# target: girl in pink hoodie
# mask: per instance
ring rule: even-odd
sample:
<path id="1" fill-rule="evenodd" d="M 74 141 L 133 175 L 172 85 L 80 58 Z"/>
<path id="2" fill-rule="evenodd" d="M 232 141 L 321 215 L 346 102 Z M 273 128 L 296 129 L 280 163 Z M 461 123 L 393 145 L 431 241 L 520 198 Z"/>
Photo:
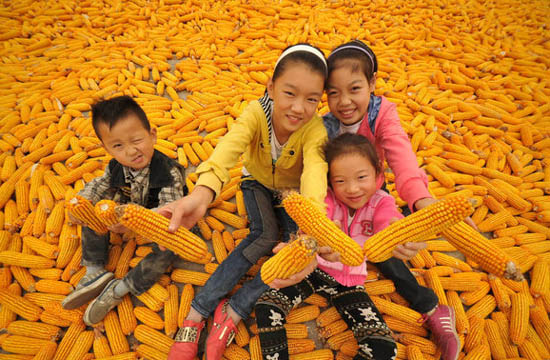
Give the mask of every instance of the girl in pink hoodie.
<path id="1" fill-rule="evenodd" d="M 362 286 L 367 278 L 366 263 L 353 267 L 342 264 L 337 253 L 321 251 L 317 258 L 318 266 L 314 271 L 298 284 L 280 289 L 272 289 L 265 292 L 256 303 L 255 310 L 263 359 L 268 360 L 289 360 L 288 345 L 284 324 L 286 316 L 290 310 L 314 293 L 319 293 L 328 298 L 338 311 L 353 333 L 359 345 L 358 353 L 354 359 L 395 359 L 397 352 L 397 347 L 383 318 Z M 391 219 L 403 217 L 398 211 L 393 197 L 377 187 L 376 180 L 382 168 L 375 149 L 365 137 L 354 134 L 344 134 L 328 142 L 324 149 L 327 162 L 329 166 L 329 190 L 325 200 L 328 216 L 347 234 L 361 245 L 373 234 L 388 226 Z"/>
<path id="2" fill-rule="evenodd" d="M 411 211 L 419 210 L 436 201 L 431 196 L 428 190 L 428 183 L 426 174 L 418 165 L 408 137 L 401 125 L 396 109 L 396 105 L 382 96 L 375 96 L 374 92 L 378 67 L 376 55 L 367 45 L 357 39 L 336 47 L 327 58 L 329 73 L 326 90 L 328 103 L 331 112 L 323 117 L 329 139 L 344 133 L 356 133 L 364 136 L 372 142 L 382 163 L 385 159 L 395 176 L 396 189 L 400 197 L 407 202 Z M 456 333 L 454 309 L 445 305 L 438 305 L 438 298 L 432 290 L 419 285 L 402 259 L 411 259 L 423 244 L 410 243 L 397 247 L 393 257 L 383 262 L 375 264 L 384 277 L 393 281 L 399 294 L 405 298 L 413 309 L 423 314 L 427 324 L 442 352 L 442 360 L 456 360 L 459 354 L 460 344 Z M 384 188 L 384 177 L 382 171 L 376 179 L 377 189 Z"/>

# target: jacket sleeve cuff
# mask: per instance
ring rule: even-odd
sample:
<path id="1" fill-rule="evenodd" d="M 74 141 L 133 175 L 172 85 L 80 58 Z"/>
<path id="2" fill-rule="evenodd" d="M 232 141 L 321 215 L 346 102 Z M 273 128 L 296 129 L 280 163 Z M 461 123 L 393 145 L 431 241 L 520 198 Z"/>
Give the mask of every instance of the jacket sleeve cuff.
<path id="1" fill-rule="evenodd" d="M 411 211 L 415 212 L 414 206 L 415 202 L 420 199 L 425 198 L 432 198 L 432 196 L 429 192 L 426 185 L 422 179 L 416 178 L 412 178 L 403 184 L 399 192 L 401 198 L 408 204 Z"/>
<path id="2" fill-rule="evenodd" d="M 213 171 L 208 172 L 201 173 L 195 185 L 196 186 L 200 186 L 198 185 L 204 186 L 212 190 L 215 194 L 215 195 L 214 199 L 218 197 L 220 193 L 222 186 L 222 184 L 218 177 L 215 175 Z"/>

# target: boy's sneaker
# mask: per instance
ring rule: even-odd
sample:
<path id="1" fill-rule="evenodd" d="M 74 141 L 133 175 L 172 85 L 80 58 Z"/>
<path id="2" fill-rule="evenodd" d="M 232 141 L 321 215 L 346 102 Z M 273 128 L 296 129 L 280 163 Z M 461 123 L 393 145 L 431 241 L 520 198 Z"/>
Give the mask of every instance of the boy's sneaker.
<path id="1" fill-rule="evenodd" d="M 457 360 L 460 350 L 460 341 L 456 332 L 454 308 L 444 305 L 438 305 L 434 312 L 430 315 L 424 315 L 427 325 L 431 331 L 440 349 L 442 354 L 441 358 L 444 360 Z"/>
<path id="2" fill-rule="evenodd" d="M 89 301 L 97 297 L 108 283 L 114 276 L 114 274 L 103 269 L 99 270 L 99 271 L 89 274 L 84 275 L 77 285 L 74 291 L 69 294 L 61 303 L 64 309 L 75 309 L 85 304 Z"/>
<path id="3" fill-rule="evenodd" d="M 117 297 L 114 290 L 116 286 L 121 280 L 117 279 L 113 279 L 108 283 L 98 297 L 90 303 L 85 312 L 83 316 L 83 320 L 85 324 L 91 326 L 98 323 L 103 320 L 109 311 L 122 302 L 122 297 Z"/>

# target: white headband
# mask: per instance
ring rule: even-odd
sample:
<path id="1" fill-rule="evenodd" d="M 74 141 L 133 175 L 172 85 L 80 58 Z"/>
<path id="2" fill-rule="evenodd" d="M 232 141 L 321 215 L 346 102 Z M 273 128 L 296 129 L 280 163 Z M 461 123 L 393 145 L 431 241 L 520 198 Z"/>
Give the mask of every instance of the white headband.
<path id="1" fill-rule="evenodd" d="M 290 47 L 290 48 L 287 49 L 280 55 L 275 64 L 274 70 L 282 59 L 288 55 L 294 52 L 299 51 L 304 51 L 315 55 L 320 59 L 321 59 L 325 67 L 325 70 L 329 70 L 323 53 L 312 46 L 301 44 Z"/>
<path id="2" fill-rule="evenodd" d="M 373 57 L 368 51 L 361 47 L 353 45 L 345 45 L 341 47 L 334 50 L 333 50 L 331 54 L 329 54 L 329 57 L 338 52 L 342 50 L 349 49 L 357 50 L 360 51 L 366 55 L 370 60 L 373 67 L 373 71 L 378 70 L 374 68 L 376 67 L 375 66 Z"/>

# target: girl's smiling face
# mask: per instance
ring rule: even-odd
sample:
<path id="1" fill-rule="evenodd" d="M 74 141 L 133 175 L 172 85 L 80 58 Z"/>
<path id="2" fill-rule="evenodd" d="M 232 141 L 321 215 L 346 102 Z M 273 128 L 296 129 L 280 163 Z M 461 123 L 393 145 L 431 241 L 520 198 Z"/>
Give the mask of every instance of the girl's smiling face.
<path id="1" fill-rule="evenodd" d="M 330 110 L 340 122 L 346 125 L 352 125 L 362 120 L 367 111 L 370 100 L 370 94 L 374 91 L 375 85 L 375 77 L 369 82 L 366 76 L 360 69 L 358 64 L 354 64 L 355 60 L 342 60 L 335 69 L 330 72 L 328 80 L 327 93 L 327 99 Z"/>
<path id="2" fill-rule="evenodd" d="M 332 188 L 337 199 L 346 205 L 352 214 L 366 204 L 370 198 L 377 190 L 376 183 L 376 169 L 367 157 L 357 152 L 352 152 L 340 155 L 333 159 L 329 165 L 329 180 Z"/>
<path id="3" fill-rule="evenodd" d="M 318 105 L 323 93 L 324 79 L 322 75 L 306 64 L 298 61 L 294 61 L 289 63 L 283 73 L 278 76 L 274 81 L 270 79 L 267 85 L 267 90 L 270 97 L 273 101 L 273 128 L 278 141 L 282 144 L 286 143 L 291 134 L 299 129 L 314 116 Z"/>

